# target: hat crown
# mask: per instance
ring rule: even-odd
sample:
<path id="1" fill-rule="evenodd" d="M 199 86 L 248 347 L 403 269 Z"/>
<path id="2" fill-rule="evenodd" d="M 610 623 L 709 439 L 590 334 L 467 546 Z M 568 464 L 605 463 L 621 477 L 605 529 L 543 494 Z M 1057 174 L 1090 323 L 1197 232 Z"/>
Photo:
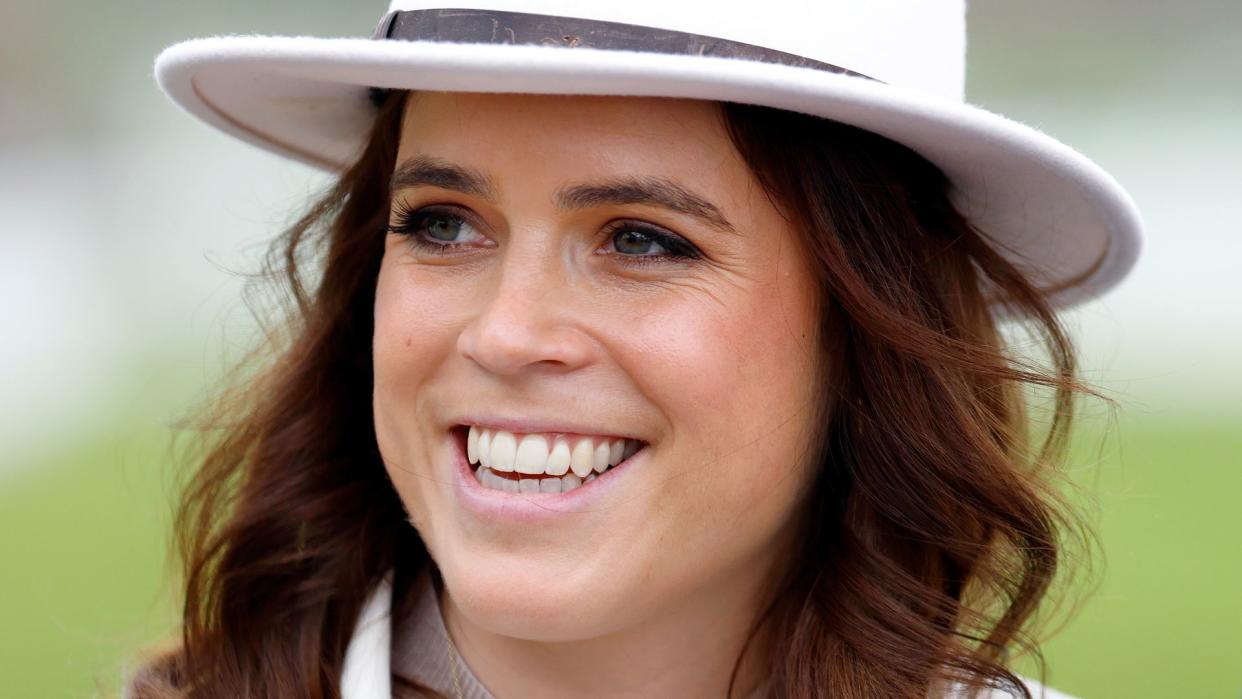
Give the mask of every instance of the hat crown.
<path id="1" fill-rule="evenodd" d="M 424 0 L 393 0 L 389 11 L 434 9 L 448 7 L 564 16 L 638 25 L 715 37 L 799 55 L 866 75 L 893 85 L 914 89 L 959 101 L 964 99 L 965 63 L 965 0 L 765 0 L 761 3 L 732 3 L 723 9 L 717 0 L 570 0 L 454 0 L 450 3 Z"/>

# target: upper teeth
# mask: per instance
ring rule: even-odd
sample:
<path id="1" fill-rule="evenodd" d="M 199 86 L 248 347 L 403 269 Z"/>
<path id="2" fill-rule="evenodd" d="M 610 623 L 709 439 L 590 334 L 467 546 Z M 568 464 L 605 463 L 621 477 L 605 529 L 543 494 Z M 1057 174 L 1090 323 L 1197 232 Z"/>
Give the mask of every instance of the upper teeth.
<path id="1" fill-rule="evenodd" d="M 541 474 L 561 476 L 572 470 L 577 477 L 584 478 L 593 472 L 602 472 L 635 453 L 642 444 L 636 440 L 619 438 L 610 440 L 602 437 L 578 437 L 571 446 L 571 439 L 562 436 L 552 437 L 541 434 L 516 435 L 509 431 L 470 426 L 467 440 L 467 459 L 472 464 L 479 463 L 496 471 L 513 471 L 524 474 Z"/>

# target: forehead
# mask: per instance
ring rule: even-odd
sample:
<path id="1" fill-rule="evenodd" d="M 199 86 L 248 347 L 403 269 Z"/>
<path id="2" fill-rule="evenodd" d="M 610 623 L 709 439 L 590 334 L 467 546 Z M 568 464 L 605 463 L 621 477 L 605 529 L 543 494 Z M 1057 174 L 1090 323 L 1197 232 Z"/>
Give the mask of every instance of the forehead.
<path id="1" fill-rule="evenodd" d="M 642 97 L 431 92 L 411 93 L 403 115 L 399 160 L 422 154 L 469 164 L 503 178 L 516 168 L 525 177 L 538 177 L 540 172 L 585 175 L 629 173 L 702 178 L 707 171 L 745 181 L 746 169 L 729 139 L 718 103 L 700 100 Z"/>

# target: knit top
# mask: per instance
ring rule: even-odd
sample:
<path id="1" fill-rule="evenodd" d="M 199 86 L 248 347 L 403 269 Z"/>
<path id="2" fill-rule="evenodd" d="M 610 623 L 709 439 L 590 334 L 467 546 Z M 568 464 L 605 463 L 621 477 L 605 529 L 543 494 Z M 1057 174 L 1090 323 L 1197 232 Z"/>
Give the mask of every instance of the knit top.
<path id="1" fill-rule="evenodd" d="M 391 669 L 393 681 L 393 696 L 398 699 L 423 699 L 427 697 L 454 699 L 458 696 L 454 686 L 452 666 L 453 658 L 449 651 L 448 636 L 441 612 L 436 584 L 425 570 L 413 584 L 411 594 L 416 595 L 416 602 L 407 618 L 394 621 L 391 654 Z M 462 699 L 496 699 L 460 657 L 456 658 Z M 1070 696 L 1046 687 L 1033 680 L 1022 679 L 1029 693 L 1038 699 L 1075 699 Z M 1013 699 L 1016 693 L 1000 688 L 979 693 L 979 699 Z M 944 699 L 963 699 L 971 693 L 955 686 L 944 693 Z M 763 682 L 746 699 L 762 699 L 769 690 L 769 682 Z M 414 688 L 402 679 L 433 690 L 434 696 Z"/>
<path id="2" fill-rule="evenodd" d="M 402 677 L 451 699 L 457 697 L 453 679 L 452 662 L 447 639 L 447 634 L 438 599 L 436 587 L 430 575 L 425 572 L 414 583 L 412 592 L 418 599 L 408 617 L 400 620 L 398 628 L 394 630 L 392 642 L 393 695 L 402 699 L 432 696 L 403 686 Z M 482 683 L 459 655 L 457 665 L 462 699 L 496 699 Z M 767 688 L 765 681 L 745 699 L 759 699 Z"/>

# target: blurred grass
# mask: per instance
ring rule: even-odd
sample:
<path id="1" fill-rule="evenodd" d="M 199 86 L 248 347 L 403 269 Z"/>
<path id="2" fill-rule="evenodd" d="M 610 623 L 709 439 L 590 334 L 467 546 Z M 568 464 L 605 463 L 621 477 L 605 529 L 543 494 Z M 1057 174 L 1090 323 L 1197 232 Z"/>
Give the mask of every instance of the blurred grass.
<path id="1" fill-rule="evenodd" d="M 136 428 L 130 424 L 107 436 L 76 444 L 70 435 L 60 452 L 7 477 L 0 487 L 0 584 L 0 664 L 3 668 L 0 697 L 78 697 L 119 695 L 123 663 L 135 661 L 143 646 L 173 630 L 175 594 L 166 591 L 166 539 L 170 517 L 168 432 L 154 426 Z"/>
<path id="2" fill-rule="evenodd" d="M 1090 699 L 1213 697 L 1232 699 L 1242 696 L 1242 484 L 1242 420 L 1235 413 L 1208 417 L 1168 412 L 1123 420 L 1100 454 L 1098 432 L 1085 431 L 1074 447 L 1074 464 L 1085 495 L 1098 500 L 1093 518 L 1104 556 L 1100 563 L 1100 585 L 1064 630 L 1046 645 L 1050 686 Z M 1098 469 L 1088 465 L 1100 456 Z"/>
<path id="3" fill-rule="evenodd" d="M 1168 414 L 1125 418 L 1101 451 L 1099 425 L 1086 424 L 1075 443 L 1075 471 L 1089 499 L 1098 499 L 1097 527 L 1105 554 L 1100 587 L 1061 634 L 1046 646 L 1051 687 L 1089 698 L 1237 697 L 1242 689 L 1242 562 L 1238 497 L 1242 492 L 1242 419 Z M 4 658 L 4 697 L 77 697 L 116 694 L 125 663 L 134 664 L 145 645 L 171 631 L 175 596 L 165 591 L 165 540 L 171 499 L 166 430 L 150 425 L 116 431 L 109 437 L 75 445 L 69 437 L 63 450 L 34 469 L 25 469 L 0 486 L 0 587 L 6 594 L 0 605 L 0 658 Z"/>

